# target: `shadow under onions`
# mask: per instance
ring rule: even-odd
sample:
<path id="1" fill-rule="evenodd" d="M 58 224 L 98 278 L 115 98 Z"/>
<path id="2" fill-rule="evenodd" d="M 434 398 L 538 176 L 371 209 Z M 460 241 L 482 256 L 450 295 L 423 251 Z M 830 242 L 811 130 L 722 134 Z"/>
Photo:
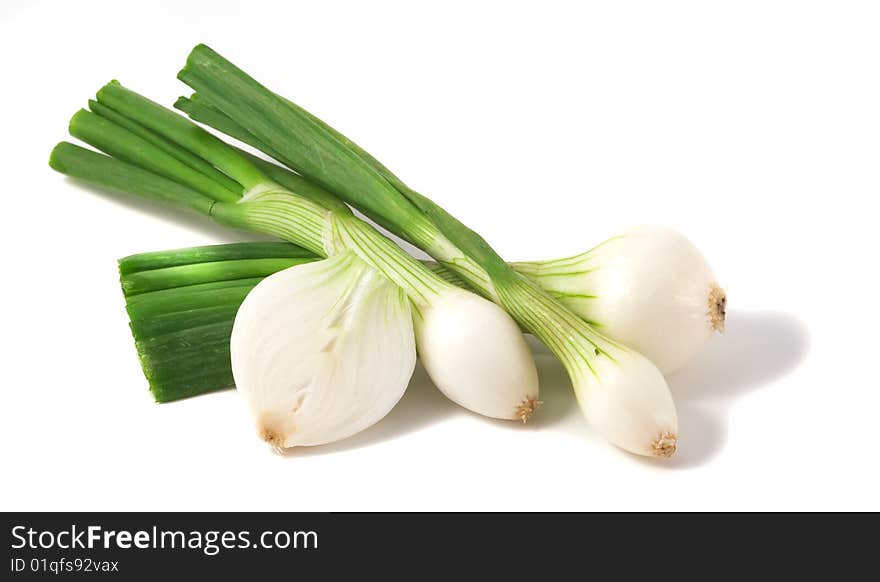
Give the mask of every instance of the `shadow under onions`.
<path id="1" fill-rule="evenodd" d="M 752 391 L 768 386 L 796 369 L 809 351 L 809 336 L 806 324 L 789 313 L 766 311 L 732 311 L 728 315 L 725 334 L 713 337 L 702 353 L 687 367 L 669 376 L 668 381 L 676 402 L 681 438 L 676 455 L 671 460 L 651 459 L 630 455 L 636 461 L 660 467 L 689 468 L 700 466 L 711 460 L 722 450 L 727 438 L 728 416 L 736 400 Z M 542 406 L 530 424 L 539 427 L 558 425 L 555 429 L 569 431 L 585 438 L 600 438 L 592 432 L 580 412 L 564 366 L 542 345 L 529 336 L 540 375 Z"/>
<path id="2" fill-rule="evenodd" d="M 804 359 L 809 350 L 809 335 L 806 325 L 799 319 L 789 313 L 769 311 L 733 311 L 728 314 L 724 335 L 713 338 L 702 354 L 689 366 L 671 375 L 668 379 L 677 404 L 681 439 L 678 452 L 670 461 L 647 461 L 680 469 L 703 465 L 717 455 L 726 443 L 728 419 L 732 406 L 738 398 L 758 389 L 768 386 L 796 369 Z"/>

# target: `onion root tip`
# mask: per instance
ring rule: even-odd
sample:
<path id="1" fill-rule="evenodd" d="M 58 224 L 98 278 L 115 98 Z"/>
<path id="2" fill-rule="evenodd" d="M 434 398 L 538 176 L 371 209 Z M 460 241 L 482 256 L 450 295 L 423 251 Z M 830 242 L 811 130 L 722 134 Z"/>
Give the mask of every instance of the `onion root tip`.
<path id="1" fill-rule="evenodd" d="M 652 453 L 654 457 L 663 458 L 669 458 L 675 454 L 677 447 L 677 437 L 675 433 L 667 432 L 662 432 L 652 444 L 651 447 Z"/>
<path id="2" fill-rule="evenodd" d="M 524 423 L 528 421 L 537 409 L 542 403 L 542 402 L 533 397 L 529 396 L 522 401 L 517 407 L 515 411 L 515 417 L 519 419 Z"/>
<path id="3" fill-rule="evenodd" d="M 710 289 L 708 297 L 707 313 L 710 325 L 713 331 L 723 332 L 725 324 L 727 303 L 726 291 L 716 284 Z"/>
<path id="4" fill-rule="evenodd" d="M 284 451 L 284 442 L 285 440 L 283 434 L 266 426 L 264 426 L 259 429 L 259 437 L 271 447 L 274 452 L 281 453 Z"/>

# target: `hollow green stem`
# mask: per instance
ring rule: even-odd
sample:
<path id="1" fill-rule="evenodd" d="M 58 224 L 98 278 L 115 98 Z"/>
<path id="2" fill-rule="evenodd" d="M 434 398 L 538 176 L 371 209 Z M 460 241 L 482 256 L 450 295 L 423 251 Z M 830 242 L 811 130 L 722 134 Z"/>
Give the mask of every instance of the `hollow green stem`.
<path id="1" fill-rule="evenodd" d="M 228 265 L 237 260 L 260 259 L 277 259 L 318 258 L 314 254 L 293 244 L 282 242 L 243 242 L 202 246 L 136 254 L 119 259 L 119 271 L 122 276 L 153 270 L 212 262 L 222 262 Z"/>
<path id="2" fill-rule="evenodd" d="M 241 156 L 230 146 L 191 122 L 160 105 L 124 87 L 117 81 L 112 81 L 98 91 L 97 98 L 99 102 L 197 155 L 225 173 L 248 190 L 266 182 L 266 176 Z"/>
<path id="3" fill-rule="evenodd" d="M 278 160 L 281 154 L 280 154 L 267 145 L 215 107 L 206 99 L 195 93 L 190 97 L 181 97 L 174 103 L 174 107 L 184 112 L 192 119 L 221 131 L 225 134 L 251 146 Z"/>
<path id="4" fill-rule="evenodd" d="M 94 100 L 89 100 L 89 109 L 96 114 L 126 129 L 140 138 L 148 142 L 192 168 L 210 178 L 234 194 L 240 196 L 243 192 L 241 185 L 227 176 L 199 157 L 184 149 L 179 147 L 138 123 L 118 113 L 112 109 Z"/>
<path id="5" fill-rule="evenodd" d="M 207 262 L 132 273 L 122 278 L 123 291 L 127 296 L 156 290 L 172 288 L 212 281 L 230 280 L 257 277 L 264 277 L 283 269 L 316 260 L 315 258 L 265 258 L 261 259 L 241 259 L 234 261 Z"/>
<path id="6" fill-rule="evenodd" d="M 86 110 L 80 110 L 71 118 L 69 126 L 70 134 L 112 156 L 191 187 L 218 201 L 237 201 L 241 195 L 241 187 L 238 193 L 229 190 L 204 174 L 181 161 L 167 152 L 112 121 Z"/>

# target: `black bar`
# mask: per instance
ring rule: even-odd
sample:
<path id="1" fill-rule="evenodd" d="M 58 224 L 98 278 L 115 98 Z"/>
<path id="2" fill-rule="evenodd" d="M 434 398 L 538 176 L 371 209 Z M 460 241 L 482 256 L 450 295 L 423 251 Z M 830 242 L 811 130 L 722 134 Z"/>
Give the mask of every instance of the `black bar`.
<path id="1" fill-rule="evenodd" d="M 735 572 L 762 577 L 774 572 L 787 575 L 802 569 L 815 575 L 831 563 L 835 580 L 847 574 L 874 574 L 877 514 L 830 515 L 709 514 L 451 514 L 230 513 L 2 513 L 4 557 L 0 580 L 81 578 L 126 580 L 198 574 L 201 581 L 216 576 L 249 579 L 333 579 L 345 573 L 367 576 L 405 574 L 411 579 L 434 578 L 441 573 L 456 574 L 464 581 L 483 571 L 492 581 L 503 575 L 528 575 L 536 580 L 564 578 L 591 580 L 627 578 L 642 571 L 665 579 L 712 564 L 704 579 Z"/>

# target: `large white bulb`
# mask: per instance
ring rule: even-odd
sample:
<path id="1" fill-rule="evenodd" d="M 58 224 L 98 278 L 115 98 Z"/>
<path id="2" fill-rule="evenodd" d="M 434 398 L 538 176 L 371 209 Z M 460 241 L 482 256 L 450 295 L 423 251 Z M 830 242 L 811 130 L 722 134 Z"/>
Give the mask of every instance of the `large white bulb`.
<path id="1" fill-rule="evenodd" d="M 598 298 L 590 305 L 585 304 L 584 317 L 603 323 L 602 332 L 648 356 L 665 374 L 677 370 L 693 358 L 715 331 L 723 329 L 726 299 L 708 263 L 696 247 L 683 235 L 671 229 L 654 226 L 642 226 L 631 229 L 599 246 L 591 253 L 597 269 L 588 275 L 590 288 Z"/>
<path id="2" fill-rule="evenodd" d="M 625 232 L 580 255 L 564 259 L 515 264 L 517 269 L 533 279 L 584 319 L 592 323 L 606 336 L 633 348 L 648 358 L 665 374 L 675 371 L 694 358 L 715 331 L 723 330 L 727 296 L 717 282 L 709 264 L 696 247 L 683 235 L 671 229 L 657 226 L 638 226 Z"/>
<path id="3" fill-rule="evenodd" d="M 410 305 L 402 291 L 349 251 L 332 258 L 283 270 L 264 279 L 247 296 L 236 316 L 230 342 L 232 369 L 236 385 L 251 409 L 260 437 L 276 448 L 324 444 L 348 437 L 372 425 L 386 415 L 403 395 L 413 371 L 416 357 Z"/>

